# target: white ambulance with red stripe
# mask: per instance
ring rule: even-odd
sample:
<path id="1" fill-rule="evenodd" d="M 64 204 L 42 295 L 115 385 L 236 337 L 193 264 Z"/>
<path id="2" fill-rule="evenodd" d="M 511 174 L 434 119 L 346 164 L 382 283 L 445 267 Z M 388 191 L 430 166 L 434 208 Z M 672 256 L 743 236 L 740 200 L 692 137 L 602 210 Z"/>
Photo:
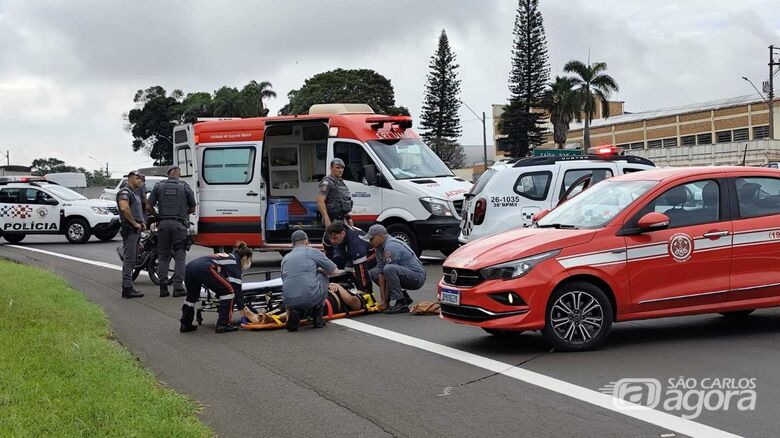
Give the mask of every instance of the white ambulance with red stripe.
<path id="1" fill-rule="evenodd" d="M 352 218 L 357 226 L 364 228 L 379 222 L 387 227 L 389 233 L 405 241 L 418 253 L 426 249 L 439 250 L 448 253 L 456 248 L 464 194 L 470 190 L 471 183 L 457 177 L 411 128 L 412 120 L 407 116 L 375 115 L 368 105 L 350 104 L 313 105 L 308 115 L 208 121 L 174 127 L 174 162 L 181 167 L 182 178 L 192 186 L 198 203 L 193 239 L 197 244 L 217 248 L 229 247 L 241 239 L 254 248 L 273 250 L 289 249 L 291 233 L 297 229 L 305 230 L 313 243 L 319 240 L 325 230 L 316 202 L 320 180 L 329 172 L 328 163 L 334 158 L 341 158 L 346 165 L 343 177 L 352 194 L 353 203 Z"/>

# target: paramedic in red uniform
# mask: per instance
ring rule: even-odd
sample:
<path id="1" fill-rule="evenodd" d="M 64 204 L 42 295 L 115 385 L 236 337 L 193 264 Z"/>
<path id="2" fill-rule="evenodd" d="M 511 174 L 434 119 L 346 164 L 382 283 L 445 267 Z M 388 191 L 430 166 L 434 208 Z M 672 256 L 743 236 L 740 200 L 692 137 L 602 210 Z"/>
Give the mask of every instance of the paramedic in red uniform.
<path id="1" fill-rule="evenodd" d="M 215 331 L 219 333 L 237 331 L 239 327 L 232 324 L 232 314 L 234 299 L 243 313 L 248 310 L 244 304 L 242 292 L 242 273 L 251 267 L 252 261 L 252 250 L 243 242 L 237 242 L 236 251 L 231 254 L 224 253 L 205 256 L 194 259 L 186 265 L 184 278 L 187 294 L 182 309 L 180 332 L 188 332 L 198 329 L 193 323 L 196 304 L 200 298 L 201 286 L 205 286 L 219 298 L 218 315 Z"/>

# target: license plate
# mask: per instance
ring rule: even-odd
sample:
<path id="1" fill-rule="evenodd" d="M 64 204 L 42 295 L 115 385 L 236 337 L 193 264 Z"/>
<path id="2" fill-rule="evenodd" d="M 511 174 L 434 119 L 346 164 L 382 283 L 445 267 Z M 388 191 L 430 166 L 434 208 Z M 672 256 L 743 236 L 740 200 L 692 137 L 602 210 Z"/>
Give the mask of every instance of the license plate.
<path id="1" fill-rule="evenodd" d="M 451 289 L 442 289 L 440 301 L 443 303 L 455 305 L 460 305 L 460 291 Z"/>

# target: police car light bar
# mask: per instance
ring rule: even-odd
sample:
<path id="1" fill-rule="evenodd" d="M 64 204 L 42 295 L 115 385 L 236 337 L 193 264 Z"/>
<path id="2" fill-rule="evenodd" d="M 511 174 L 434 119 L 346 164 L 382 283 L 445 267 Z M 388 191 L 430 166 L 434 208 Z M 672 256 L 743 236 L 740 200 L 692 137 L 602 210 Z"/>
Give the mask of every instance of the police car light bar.
<path id="1" fill-rule="evenodd" d="M 598 155 L 618 155 L 622 154 L 624 150 L 622 147 L 610 146 L 601 146 L 597 147 L 593 147 L 588 150 L 588 153 Z"/>

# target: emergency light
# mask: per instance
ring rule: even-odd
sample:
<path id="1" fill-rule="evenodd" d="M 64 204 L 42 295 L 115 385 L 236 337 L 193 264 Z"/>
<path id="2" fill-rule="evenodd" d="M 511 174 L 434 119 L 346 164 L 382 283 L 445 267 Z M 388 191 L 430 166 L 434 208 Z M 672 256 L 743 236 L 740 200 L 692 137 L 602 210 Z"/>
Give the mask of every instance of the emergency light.
<path id="1" fill-rule="evenodd" d="M 624 149 L 621 147 L 607 145 L 605 146 L 592 147 L 587 151 L 591 154 L 600 155 L 619 155 L 623 153 Z"/>
<path id="2" fill-rule="evenodd" d="M 367 117 L 365 121 L 370 124 L 372 129 L 377 130 L 383 127 L 385 123 L 390 123 L 398 126 L 402 129 L 412 128 L 412 118 L 409 116 L 381 116 L 379 117 Z"/>

